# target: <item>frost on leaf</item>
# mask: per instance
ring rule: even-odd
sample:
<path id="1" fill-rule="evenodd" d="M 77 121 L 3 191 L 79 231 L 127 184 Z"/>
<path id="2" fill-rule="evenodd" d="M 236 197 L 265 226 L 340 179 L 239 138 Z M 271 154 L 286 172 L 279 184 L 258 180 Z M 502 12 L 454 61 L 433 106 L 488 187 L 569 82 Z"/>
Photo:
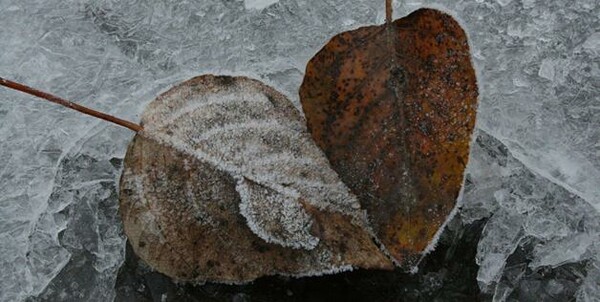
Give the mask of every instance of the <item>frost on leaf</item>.
<path id="1" fill-rule="evenodd" d="M 121 184 L 121 213 L 126 233 L 136 253 L 155 269 L 178 280 L 245 282 L 264 275 L 281 274 L 300 276 L 340 271 L 354 267 L 371 268 L 391 268 L 392 264 L 373 242 L 364 214 L 355 197 L 340 180 L 306 130 L 303 119 L 292 105 L 283 95 L 257 81 L 241 77 L 201 76 L 188 81 L 168 91 L 149 104 L 141 119 L 145 130 L 137 134 L 128 149 Z"/>
<path id="2" fill-rule="evenodd" d="M 270 188 L 242 178 L 238 180 L 236 188 L 241 198 L 240 211 L 242 215 L 248 220 L 250 229 L 264 240 L 284 246 L 297 248 L 312 249 L 318 244 L 319 239 L 309 233 L 312 222 L 311 218 L 299 202 L 297 194 L 294 191 L 287 195 Z"/>
<path id="3" fill-rule="evenodd" d="M 398 263 L 413 264 L 430 244 L 454 207 L 461 187 L 475 121 L 478 90 L 466 36 L 459 24 L 450 16 L 433 9 L 420 9 L 404 18 L 379 26 L 364 27 L 337 35 L 309 62 L 300 92 L 301 101 L 310 132 L 344 182 L 358 197 L 373 223 L 375 233 Z"/>

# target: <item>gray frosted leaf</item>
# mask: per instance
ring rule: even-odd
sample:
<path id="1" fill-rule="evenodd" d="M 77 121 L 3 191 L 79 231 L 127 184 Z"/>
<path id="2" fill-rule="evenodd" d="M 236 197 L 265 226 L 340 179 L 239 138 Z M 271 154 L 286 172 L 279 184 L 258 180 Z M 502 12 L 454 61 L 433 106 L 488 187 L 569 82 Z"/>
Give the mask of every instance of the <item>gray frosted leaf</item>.
<path id="1" fill-rule="evenodd" d="M 192 79 L 168 91 L 149 104 L 142 118 L 144 130 L 135 137 L 129 148 L 121 181 L 121 209 L 126 233 L 136 253 L 155 269 L 179 280 L 238 282 L 248 281 L 264 275 L 281 274 L 300 276 L 336 272 L 354 267 L 373 268 L 392 268 L 392 264 L 373 242 L 364 214 L 355 197 L 339 179 L 320 150 L 311 139 L 298 112 L 283 95 L 257 81 L 242 77 L 222 77 L 206 75 Z"/>

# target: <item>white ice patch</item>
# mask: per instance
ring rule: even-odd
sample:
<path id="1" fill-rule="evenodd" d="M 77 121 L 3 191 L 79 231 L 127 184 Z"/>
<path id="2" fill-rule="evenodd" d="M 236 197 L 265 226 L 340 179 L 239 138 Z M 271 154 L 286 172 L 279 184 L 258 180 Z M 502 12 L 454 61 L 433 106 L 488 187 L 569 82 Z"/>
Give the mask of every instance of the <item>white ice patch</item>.
<path id="1" fill-rule="evenodd" d="M 582 47 L 591 51 L 597 55 L 600 55 L 600 32 L 595 32 L 586 39 L 587 40 L 583 43 Z"/>
<path id="2" fill-rule="evenodd" d="M 251 10 L 261 10 L 278 2 L 280 1 L 278 0 L 244 0 L 244 5 L 246 9 Z"/>
<path id="3" fill-rule="evenodd" d="M 553 81 L 555 77 L 555 67 L 556 61 L 553 59 L 549 59 L 549 58 L 543 60 L 540 66 L 538 73 L 539 76 L 548 80 Z"/>

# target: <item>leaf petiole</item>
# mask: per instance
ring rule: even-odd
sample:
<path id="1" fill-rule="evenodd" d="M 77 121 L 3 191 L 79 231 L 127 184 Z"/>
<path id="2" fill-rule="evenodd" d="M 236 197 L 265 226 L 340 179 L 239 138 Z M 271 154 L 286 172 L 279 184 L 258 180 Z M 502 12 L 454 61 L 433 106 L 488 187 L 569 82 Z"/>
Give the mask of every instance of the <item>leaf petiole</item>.
<path id="1" fill-rule="evenodd" d="M 388 24 L 392 22 L 392 17 L 393 11 L 392 4 L 392 0 L 386 0 L 386 24 Z"/>
<path id="2" fill-rule="evenodd" d="M 94 117 L 102 119 L 127 128 L 137 132 L 143 130 L 143 127 L 135 123 L 118 118 L 83 106 L 74 103 L 64 99 L 28 86 L 15 82 L 0 77 L 0 85 L 48 100 L 49 101 L 80 112 Z"/>

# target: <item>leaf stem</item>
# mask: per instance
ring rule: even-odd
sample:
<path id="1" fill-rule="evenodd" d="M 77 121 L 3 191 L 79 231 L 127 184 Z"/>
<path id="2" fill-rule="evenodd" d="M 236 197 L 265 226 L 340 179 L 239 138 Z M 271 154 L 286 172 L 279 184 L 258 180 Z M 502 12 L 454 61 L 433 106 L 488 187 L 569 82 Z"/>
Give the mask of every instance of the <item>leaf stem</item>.
<path id="1" fill-rule="evenodd" d="M 392 4 L 392 0 L 386 0 L 386 24 L 388 24 L 392 22 L 392 15 L 393 11 Z"/>
<path id="2" fill-rule="evenodd" d="M 0 85 L 48 100 L 49 101 L 80 112 L 97 118 L 105 120 L 130 129 L 136 132 L 143 130 L 143 127 L 137 124 L 91 109 L 74 103 L 53 95 L 30 87 L 19 83 L 4 79 L 5 78 L 0 77 Z"/>

